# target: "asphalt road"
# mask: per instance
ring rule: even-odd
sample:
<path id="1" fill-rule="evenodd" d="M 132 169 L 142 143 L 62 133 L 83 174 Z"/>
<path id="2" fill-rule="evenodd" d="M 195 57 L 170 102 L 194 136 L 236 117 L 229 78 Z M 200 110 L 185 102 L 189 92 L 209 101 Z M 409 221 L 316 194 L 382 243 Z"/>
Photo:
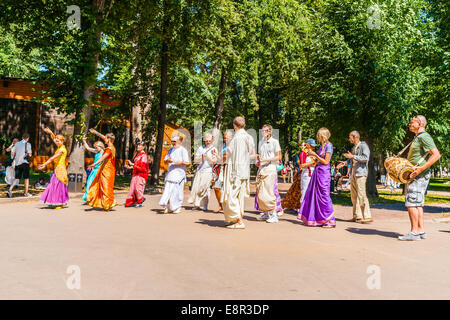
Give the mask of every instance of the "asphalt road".
<path id="1" fill-rule="evenodd" d="M 161 214 L 157 204 L 160 195 L 148 196 L 143 208 L 123 208 L 125 194 L 116 198 L 121 205 L 109 213 L 86 210 L 80 199 L 72 199 L 69 208 L 58 210 L 47 209 L 37 202 L 0 203 L 0 299 L 450 299 L 450 224 L 433 220 L 446 215 L 437 210 L 429 210 L 425 222 L 428 239 L 415 242 L 404 242 L 397 240 L 397 236 L 409 231 L 409 221 L 405 209 L 372 208 L 375 221 L 370 224 L 360 224 L 344 221 L 352 218 L 351 207 L 335 206 L 337 225 L 335 229 L 307 227 L 301 224 L 294 214 L 285 213 L 277 225 L 257 221 L 252 198 L 246 200 L 246 230 L 232 230 L 225 228 L 222 215 L 211 212 L 192 211 L 189 206 L 180 214 Z M 209 208 L 216 209 L 215 198 Z"/>

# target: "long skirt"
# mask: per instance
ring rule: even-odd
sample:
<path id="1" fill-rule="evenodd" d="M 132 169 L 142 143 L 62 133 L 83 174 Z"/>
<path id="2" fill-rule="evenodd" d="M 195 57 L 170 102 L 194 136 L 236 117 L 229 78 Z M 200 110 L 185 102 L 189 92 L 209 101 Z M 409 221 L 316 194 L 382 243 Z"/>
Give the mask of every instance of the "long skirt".
<path id="1" fill-rule="evenodd" d="M 114 197 L 114 191 L 115 169 L 114 165 L 109 160 L 102 163 L 89 189 L 86 203 L 90 206 L 96 208 L 102 209 L 108 211 L 113 207 L 118 205 Z"/>
<path id="2" fill-rule="evenodd" d="M 298 216 L 297 219 L 302 220 L 307 226 L 335 226 L 336 224 L 330 193 L 330 188 L 331 178 L 329 165 L 318 165 L 313 172 L 310 183 L 306 192 L 305 197 L 298 212 Z"/>
<path id="3" fill-rule="evenodd" d="M 99 168 L 94 168 L 90 173 L 87 179 L 86 183 L 86 187 L 85 192 L 82 198 L 83 201 L 86 201 L 87 199 L 88 192 L 91 185 L 97 173 Z"/>
<path id="4" fill-rule="evenodd" d="M 198 207 L 201 206 L 203 207 L 207 205 L 209 200 L 211 181 L 213 177 L 213 173 L 209 171 L 200 171 L 195 174 L 190 195 L 188 202 L 193 204 Z"/>
<path id="5" fill-rule="evenodd" d="M 50 181 L 48 185 L 43 193 L 40 198 L 40 201 L 51 206 L 59 206 L 66 205 L 69 201 L 68 186 L 59 180 L 54 173 L 52 173 Z"/>
<path id="6" fill-rule="evenodd" d="M 282 208 L 287 209 L 294 209 L 298 210 L 300 207 L 302 193 L 301 184 L 301 175 L 302 174 L 298 173 L 297 174 L 294 178 L 294 182 L 293 183 L 284 197 L 281 202 Z"/>
<path id="7" fill-rule="evenodd" d="M 184 188 L 185 178 L 179 183 L 166 181 L 166 182 L 163 194 L 158 204 L 163 207 L 167 207 L 170 211 L 174 211 L 181 208 L 183 202 L 184 196 Z"/>
<path id="8" fill-rule="evenodd" d="M 259 211 L 266 212 L 273 212 L 274 210 L 278 211 L 278 200 L 275 193 L 275 188 L 277 189 L 278 185 L 277 182 L 278 178 L 277 171 L 274 172 L 267 170 L 259 172 L 257 179 L 255 200 L 255 209 Z"/>
<path id="9" fill-rule="evenodd" d="M 145 188 L 147 180 L 145 178 L 136 175 L 132 177 L 130 185 L 130 189 L 127 198 L 126 197 L 125 207 L 129 207 L 137 204 L 141 204 L 145 200 L 144 195 Z"/>

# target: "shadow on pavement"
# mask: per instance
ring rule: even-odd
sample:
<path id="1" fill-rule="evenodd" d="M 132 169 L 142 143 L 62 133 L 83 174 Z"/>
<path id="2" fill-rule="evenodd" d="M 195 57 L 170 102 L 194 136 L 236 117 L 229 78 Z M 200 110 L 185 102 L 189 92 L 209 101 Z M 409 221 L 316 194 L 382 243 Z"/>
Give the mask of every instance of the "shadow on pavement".
<path id="1" fill-rule="evenodd" d="M 216 220 L 198 219 L 200 220 L 195 222 L 195 223 L 207 225 L 211 227 L 220 227 L 224 228 L 228 225 L 227 224 L 224 220 Z"/>
<path id="2" fill-rule="evenodd" d="M 346 230 L 352 233 L 354 233 L 364 235 L 377 235 L 392 238 L 397 238 L 402 235 L 396 232 L 390 232 L 382 231 L 374 229 L 369 229 L 351 228 L 347 228 Z"/>
<path id="3" fill-rule="evenodd" d="M 438 230 L 441 232 L 450 233 L 450 230 Z"/>

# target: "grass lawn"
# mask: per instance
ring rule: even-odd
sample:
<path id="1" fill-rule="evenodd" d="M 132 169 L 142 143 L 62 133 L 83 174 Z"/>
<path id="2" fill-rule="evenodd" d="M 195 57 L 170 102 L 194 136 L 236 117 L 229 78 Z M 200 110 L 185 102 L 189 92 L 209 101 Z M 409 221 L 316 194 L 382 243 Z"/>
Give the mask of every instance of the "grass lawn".
<path id="1" fill-rule="evenodd" d="M 439 191 L 446 191 L 450 192 L 450 178 L 444 178 L 440 179 L 431 179 L 428 189 L 430 190 Z"/>
<path id="2" fill-rule="evenodd" d="M 370 205 L 377 204 L 387 204 L 404 203 L 405 197 L 401 192 L 395 192 L 393 193 L 387 190 L 378 190 L 379 195 L 378 199 L 369 199 Z M 337 194 L 332 194 L 331 196 L 333 204 L 348 205 L 352 205 L 350 193 L 349 190 L 345 192 L 341 192 Z M 450 203 L 450 194 L 448 195 L 427 194 L 425 198 L 425 204 L 438 203 Z"/>

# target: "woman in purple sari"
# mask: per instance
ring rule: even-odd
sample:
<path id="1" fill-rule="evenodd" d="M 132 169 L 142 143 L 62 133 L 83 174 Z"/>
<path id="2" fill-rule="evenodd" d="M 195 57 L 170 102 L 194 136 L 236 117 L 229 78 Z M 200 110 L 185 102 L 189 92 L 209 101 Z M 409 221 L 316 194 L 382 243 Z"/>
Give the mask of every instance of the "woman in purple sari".
<path id="1" fill-rule="evenodd" d="M 330 162 L 333 151 L 333 146 L 329 141 L 330 133 L 327 128 L 320 128 L 317 133 L 317 139 L 321 145 L 319 149 L 318 154 L 311 150 L 307 155 L 314 157 L 317 164 L 316 165 L 306 192 L 305 197 L 298 212 L 298 219 L 303 221 L 308 226 L 319 226 L 331 228 L 336 226 L 336 222 L 333 209 L 330 193 L 331 174 L 330 171 Z"/>

